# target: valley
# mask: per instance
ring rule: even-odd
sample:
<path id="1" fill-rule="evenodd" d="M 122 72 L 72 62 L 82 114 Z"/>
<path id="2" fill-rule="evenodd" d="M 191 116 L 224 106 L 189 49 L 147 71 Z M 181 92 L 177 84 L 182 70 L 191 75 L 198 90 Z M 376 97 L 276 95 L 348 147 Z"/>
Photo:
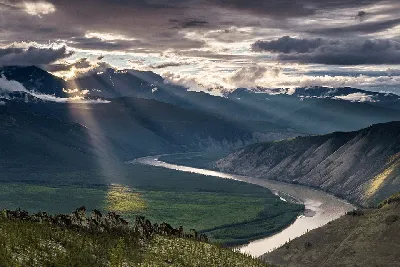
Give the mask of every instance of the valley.
<path id="1" fill-rule="evenodd" d="M 0 267 L 400 267 L 400 0 L 193 0 L 0 0 Z"/>
<path id="2" fill-rule="evenodd" d="M 181 86 L 165 83 L 156 73 L 137 71 L 118 71 L 111 69 L 72 81 L 66 82 L 36 67 L 11 67 L 0 69 L 3 87 L 0 91 L 0 141 L 0 207 L 53 214 L 65 213 L 81 206 L 105 212 L 116 212 L 129 222 L 133 222 L 141 215 L 158 224 L 166 221 L 174 227 L 193 229 L 208 236 L 211 244 L 238 249 L 242 253 L 257 257 L 272 251 L 288 242 L 334 221 L 358 206 L 371 207 L 399 190 L 399 155 L 400 151 L 399 96 L 392 94 L 374 93 L 352 88 L 331 89 L 322 87 L 298 88 L 293 92 L 276 94 L 274 90 L 263 92 L 240 88 L 223 96 L 213 96 L 207 93 L 190 91 Z M 349 95 L 370 93 L 371 101 L 355 102 L 345 100 Z M 62 88 L 73 84 L 79 87 L 71 92 Z"/>
<path id="3" fill-rule="evenodd" d="M 294 221 L 303 210 L 303 205 L 289 204 L 282 201 L 268 190 L 261 187 L 235 181 L 223 180 L 199 174 L 189 174 L 157 167 L 125 164 L 119 167 L 118 172 L 113 173 L 112 180 L 105 174 L 88 170 L 68 173 L 57 171 L 53 173 L 48 171 L 38 169 L 34 172 L 27 173 L 19 172 L 10 173 L 0 178 L 0 207 L 6 207 L 10 209 L 22 208 L 31 212 L 46 211 L 53 214 L 58 213 L 64 213 L 83 205 L 90 209 L 97 209 L 103 211 L 114 211 L 121 214 L 130 221 L 134 221 L 135 217 L 143 215 L 155 222 L 167 221 L 175 227 L 182 226 L 186 229 L 194 229 L 207 234 L 212 238 L 213 242 L 229 245 L 243 244 L 260 236 L 264 236 L 278 231 Z"/>
<path id="4" fill-rule="evenodd" d="M 253 241 L 246 245 L 240 248 L 241 251 L 257 257 L 263 255 L 266 251 L 271 251 L 281 246 L 292 239 L 300 236 L 307 232 L 324 225 L 340 217 L 349 211 L 354 210 L 354 206 L 329 194 L 302 186 L 285 183 L 263 180 L 247 176 L 237 175 L 225 173 L 204 169 L 191 167 L 160 161 L 159 158 L 166 158 L 170 161 L 177 161 L 182 162 L 182 158 L 187 159 L 194 158 L 195 164 L 199 162 L 204 163 L 211 159 L 206 155 L 201 155 L 200 154 L 186 154 L 171 155 L 141 158 L 134 161 L 132 163 L 156 166 L 188 173 L 196 173 L 226 179 L 234 180 L 261 186 L 270 190 L 279 197 L 282 202 L 302 203 L 306 206 L 304 212 L 288 227 L 277 233 L 271 232 L 267 232 L 265 226 L 262 226 L 262 231 L 258 240 Z M 251 227 L 251 225 L 240 225 L 243 227 Z M 269 236 L 264 239 L 263 236 Z"/>

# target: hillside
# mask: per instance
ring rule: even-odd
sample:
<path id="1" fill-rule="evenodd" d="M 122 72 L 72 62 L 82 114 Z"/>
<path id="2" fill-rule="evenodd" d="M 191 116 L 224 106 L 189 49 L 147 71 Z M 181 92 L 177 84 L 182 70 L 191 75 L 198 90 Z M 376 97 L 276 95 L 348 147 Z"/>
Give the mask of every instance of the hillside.
<path id="1" fill-rule="evenodd" d="M 82 126 L 76 123 L 62 121 L 54 117 L 42 116 L 18 109 L 11 106 L 5 107 L 0 106 L 0 138 L 2 141 L 0 148 L 0 165 L 3 175 L 7 175 L 5 169 L 11 171 L 14 169 L 20 171 L 27 167 L 36 167 L 41 166 L 46 167 L 56 165 L 66 167 L 92 166 L 94 162 L 95 153 L 87 139 L 89 130 Z"/>
<path id="2" fill-rule="evenodd" d="M 393 266 L 400 266 L 399 260 L 400 252 L 400 199 L 399 195 L 393 197 L 378 208 L 363 210 L 352 212 L 318 229 L 312 231 L 288 243 L 282 247 L 261 257 L 263 260 L 284 267 L 339 267 L 352 266 L 356 267 L 373 266 L 380 267 Z"/>
<path id="3" fill-rule="evenodd" d="M 137 217 L 134 225 L 130 225 L 114 213 L 102 214 L 98 211 L 94 211 L 87 217 L 85 208 L 83 207 L 68 215 L 49 215 L 42 212 L 30 216 L 27 212 L 19 210 L 14 211 L 2 210 L 0 217 L 0 266 L 12 267 L 17 266 L 28 266 L 32 267 L 53 266 L 61 267 L 65 266 L 105 266 L 110 267 L 133 266 L 196 266 L 200 267 L 225 266 L 250 266 L 259 267 L 267 265 L 242 254 L 207 243 L 207 237 L 198 233 L 194 230 L 185 233 L 182 228 L 172 228 L 168 223 L 154 224 L 142 217 Z"/>
<path id="4" fill-rule="evenodd" d="M 87 137 L 86 142 L 100 150 L 104 150 L 103 144 L 107 144 L 116 156 L 122 161 L 145 155 L 187 151 L 228 148 L 238 147 L 253 140 L 252 132 L 241 128 L 231 121 L 216 117 L 212 115 L 182 108 L 154 100 L 135 98 L 121 98 L 113 100 L 109 103 L 94 104 L 76 103 L 60 103 L 37 101 L 30 101 L 26 102 L 22 99 L 5 100 L 5 104 L 0 106 L 0 114 L 4 119 L 1 127 L 10 131 L 12 126 L 5 121 L 17 119 L 20 127 L 28 127 L 22 131 L 27 133 L 43 130 L 49 125 L 48 136 L 61 142 L 69 142 L 65 136 L 60 135 L 55 124 L 59 124 L 61 128 L 70 125 L 80 126 L 86 132 L 80 135 Z M 42 125 L 42 127 L 35 127 L 35 123 Z M 99 141 L 90 143 L 92 138 Z M 45 122 L 51 120 L 51 124 Z M 24 138 L 28 139 L 29 135 Z"/>
<path id="5" fill-rule="evenodd" d="M 319 136 L 300 137 L 284 141 L 256 144 L 237 151 L 216 163 L 216 167 L 223 171 L 292 183 L 298 183 L 322 189 L 361 205 L 367 205 L 376 203 L 400 190 L 400 177 L 399 173 L 400 159 L 400 121 L 383 124 L 378 124 L 362 130 L 353 132 L 336 132 L 331 134 Z"/>

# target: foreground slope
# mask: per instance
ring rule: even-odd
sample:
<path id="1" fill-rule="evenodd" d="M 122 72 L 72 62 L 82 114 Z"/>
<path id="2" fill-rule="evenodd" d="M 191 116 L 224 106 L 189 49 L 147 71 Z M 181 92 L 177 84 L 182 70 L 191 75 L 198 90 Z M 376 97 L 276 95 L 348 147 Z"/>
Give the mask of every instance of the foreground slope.
<path id="1" fill-rule="evenodd" d="M 352 212 L 318 229 L 312 231 L 298 238 L 278 249 L 262 256 L 263 260 L 280 266 L 297 267 L 311 267 L 372 266 L 377 267 L 396 266 L 400 266 L 400 194 L 397 194 L 378 208 L 374 209 L 361 210 Z"/>
<path id="2" fill-rule="evenodd" d="M 378 124 L 359 131 L 351 132 L 336 132 L 328 135 L 303 137 L 282 141 L 256 144 L 237 151 L 216 163 L 217 168 L 224 171 L 293 183 L 297 183 L 322 189 L 362 205 L 375 204 L 400 190 L 400 122 L 392 122 L 384 124 Z"/>
<path id="3" fill-rule="evenodd" d="M 268 266 L 259 261 L 245 255 L 207 243 L 207 238 L 193 230 L 185 233 L 182 228 L 176 229 L 165 223 L 159 225 L 153 224 L 142 217 L 138 217 L 132 227 L 114 213 L 103 215 L 97 211 L 93 211 L 91 217 L 87 218 L 85 209 L 83 207 L 68 215 L 58 215 L 50 216 L 45 213 L 40 213 L 30 216 L 26 212 L 18 210 L 14 211 L 3 210 L 0 215 L 0 266 L 12 267 L 17 266 L 28 266 L 32 267 L 53 266 L 61 267 L 66 266 L 107 266 L 111 267 L 130 266 L 196 266 L 200 267 L 225 266 L 250 266 L 257 267 Z"/>

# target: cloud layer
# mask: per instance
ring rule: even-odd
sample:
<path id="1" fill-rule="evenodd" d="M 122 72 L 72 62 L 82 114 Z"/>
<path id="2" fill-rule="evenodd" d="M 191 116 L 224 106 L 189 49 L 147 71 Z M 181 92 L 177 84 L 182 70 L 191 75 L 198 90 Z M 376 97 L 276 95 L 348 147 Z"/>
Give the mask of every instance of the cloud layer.
<path id="1" fill-rule="evenodd" d="M 348 83 L 374 84 L 382 86 L 384 80 L 393 87 L 394 81 L 370 76 L 360 77 L 354 74 L 340 80 L 337 76 L 313 76 L 312 71 L 331 73 L 336 70 L 349 71 L 350 65 L 355 73 L 365 70 L 377 71 L 390 68 L 396 70 L 399 66 L 400 20 L 398 16 L 400 5 L 399 0 L 271 0 L 259 1 L 237 0 L 168 0 L 86 0 L 84 4 L 79 0 L 0 0 L 0 65 L 39 65 L 45 69 L 66 77 L 111 65 L 119 68 L 135 68 L 154 71 L 165 76 L 167 80 L 178 81 L 194 88 L 216 88 L 238 86 L 264 86 L 270 84 L 281 84 L 292 86 L 308 81 L 321 85 L 328 83 L 339 84 L 344 79 Z"/>
<path id="2" fill-rule="evenodd" d="M 68 52 L 65 46 L 57 49 L 55 48 L 39 48 L 31 46 L 26 49 L 24 48 L 7 47 L 9 48 L 0 48 L 0 66 L 19 65 L 25 66 L 32 65 L 47 65 L 52 63 L 58 60 L 66 58 L 71 56 L 73 52 Z"/>
<path id="3" fill-rule="evenodd" d="M 389 65 L 400 64 L 400 41 L 385 39 L 372 39 L 362 40 L 358 39 L 342 40 L 328 40 L 319 38 L 315 39 L 299 39 L 286 36 L 276 40 L 268 41 L 257 41 L 252 46 L 254 51 L 264 51 L 276 53 L 280 53 L 278 57 L 279 60 L 303 63 L 314 63 L 330 65 L 372 65 L 387 64 Z"/>

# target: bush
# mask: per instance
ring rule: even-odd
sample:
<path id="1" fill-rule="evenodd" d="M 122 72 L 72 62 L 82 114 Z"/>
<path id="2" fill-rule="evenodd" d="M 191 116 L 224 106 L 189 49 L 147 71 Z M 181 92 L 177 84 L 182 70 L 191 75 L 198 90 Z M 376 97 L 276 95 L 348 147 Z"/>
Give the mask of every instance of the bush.
<path id="1" fill-rule="evenodd" d="M 350 211 L 346 213 L 347 215 L 354 216 L 362 216 L 364 215 L 364 211 L 359 209 L 351 211 Z"/>

